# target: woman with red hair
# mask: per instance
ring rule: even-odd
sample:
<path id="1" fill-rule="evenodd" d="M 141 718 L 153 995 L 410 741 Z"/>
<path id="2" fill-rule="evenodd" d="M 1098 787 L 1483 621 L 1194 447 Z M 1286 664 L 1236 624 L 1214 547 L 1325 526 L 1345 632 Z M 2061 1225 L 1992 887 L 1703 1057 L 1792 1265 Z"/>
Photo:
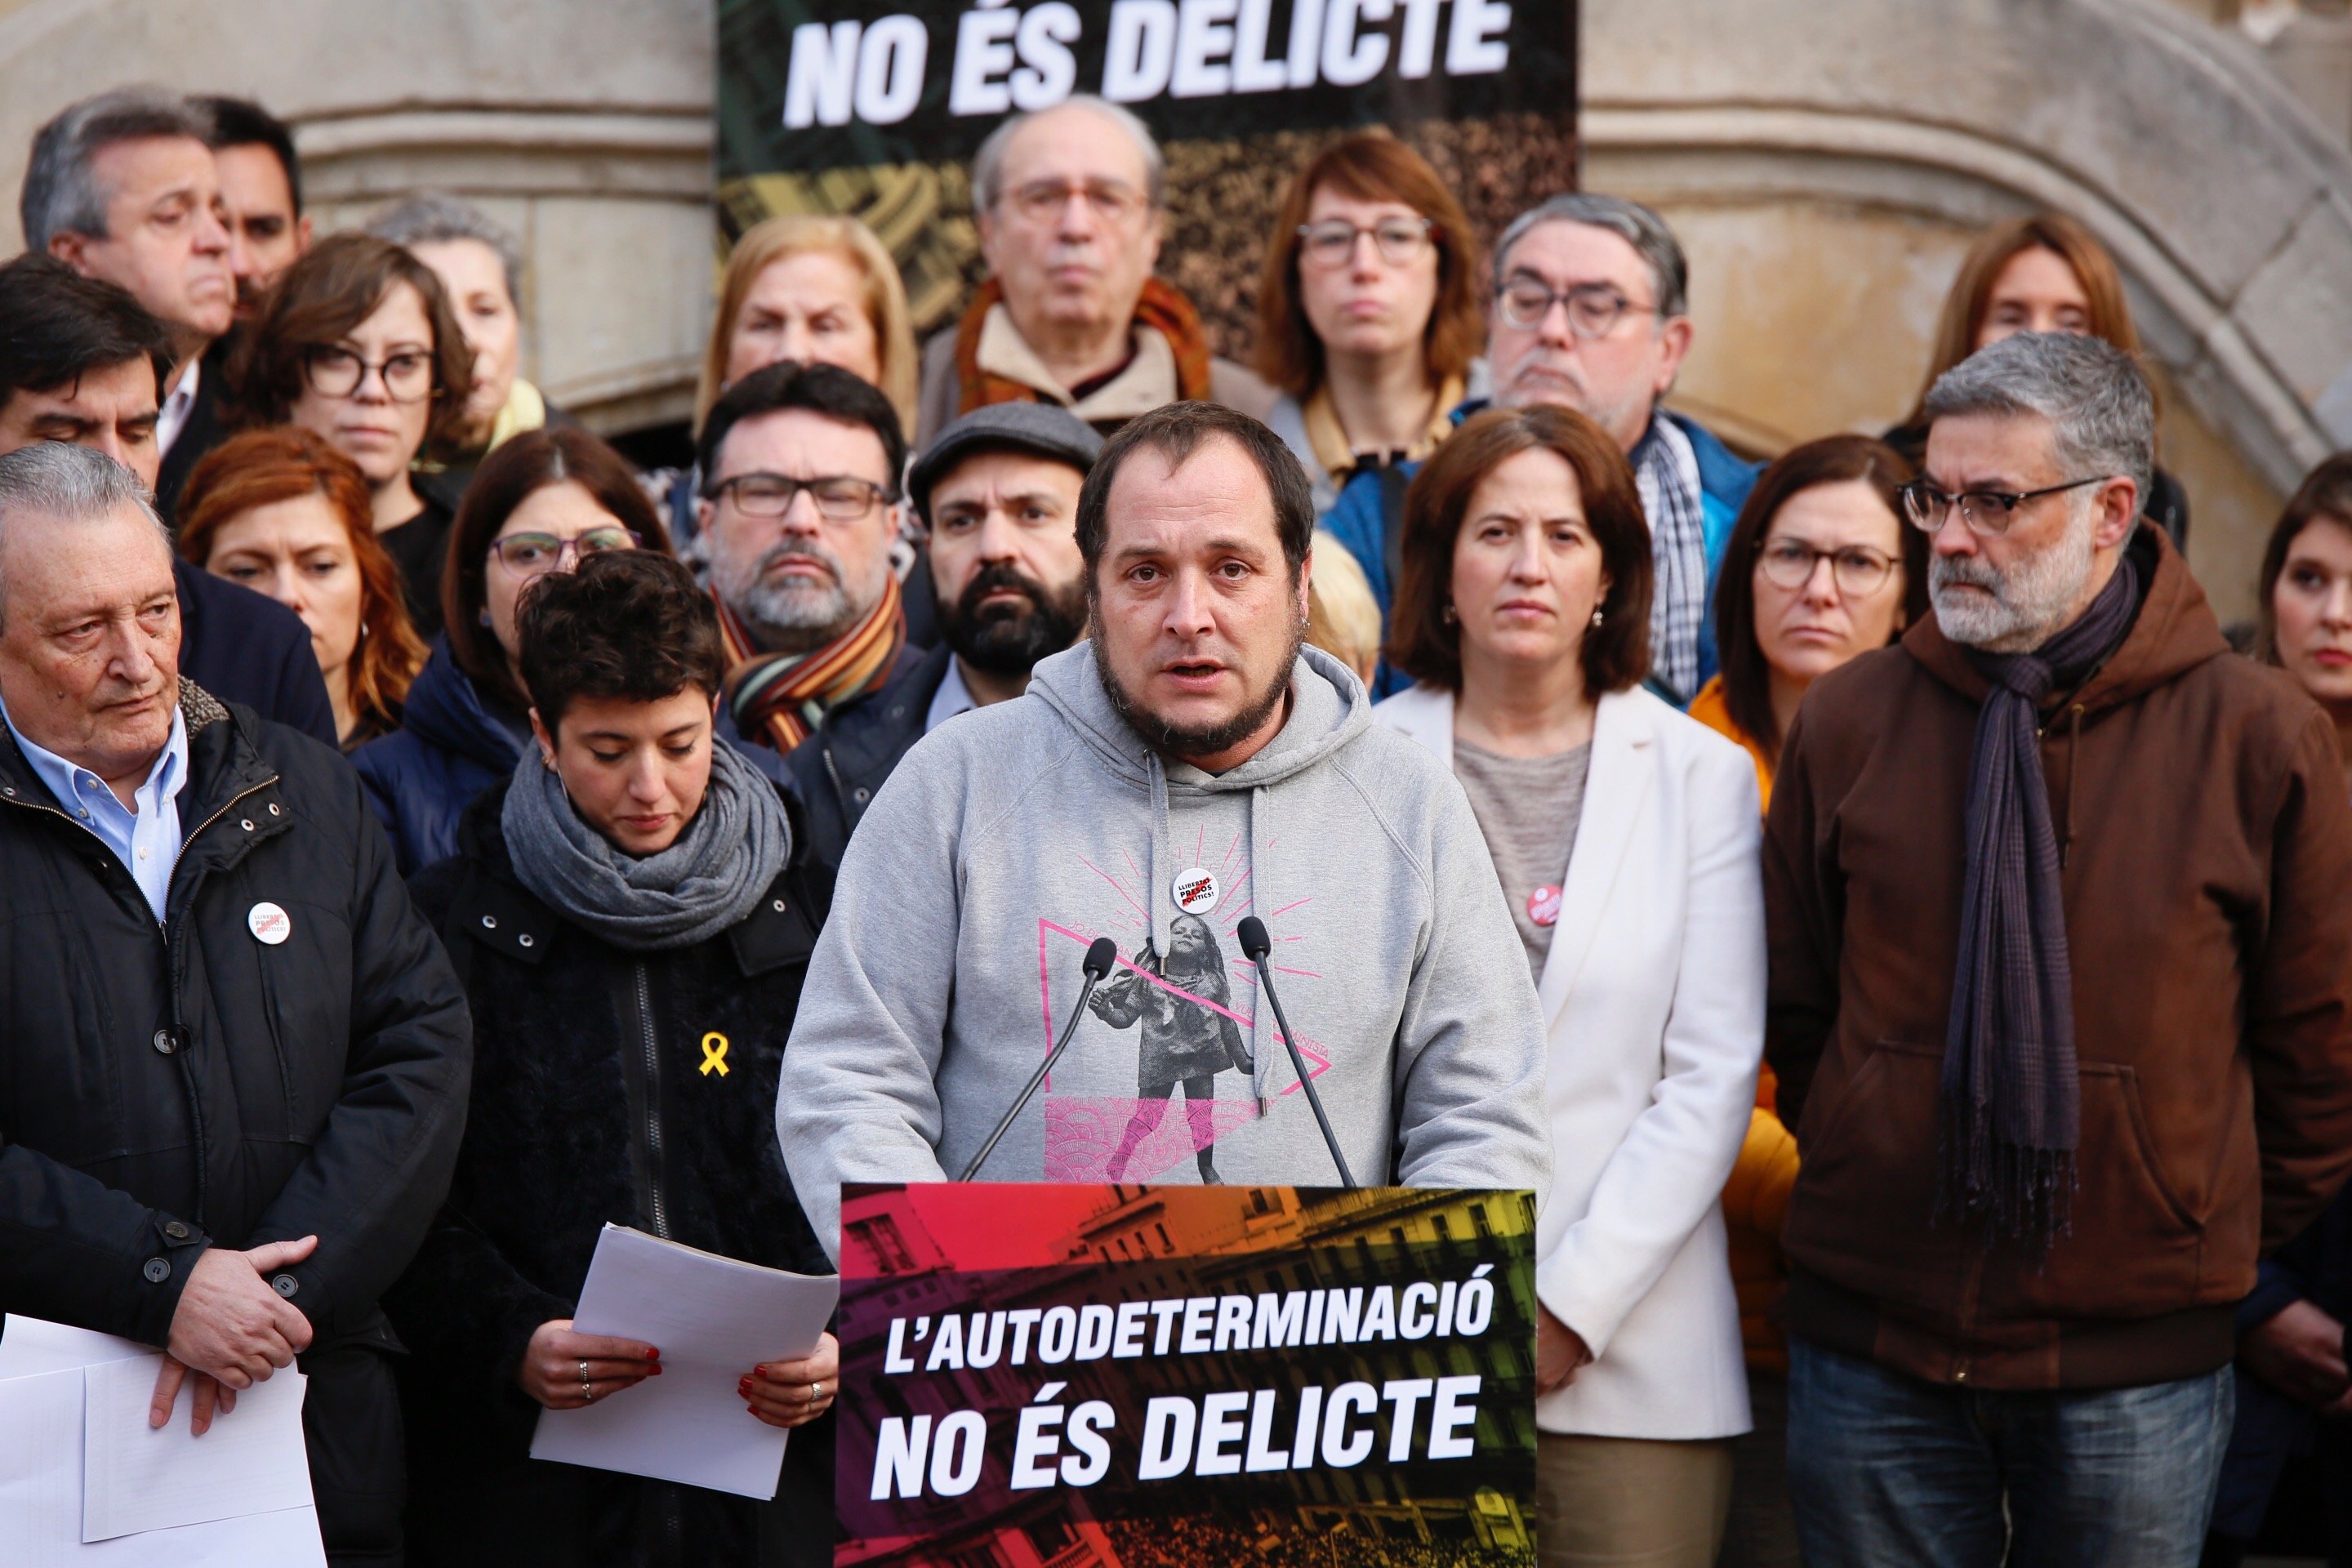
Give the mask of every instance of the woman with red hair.
<path id="1" fill-rule="evenodd" d="M 286 425 L 240 433 L 206 456 L 193 471 L 180 504 L 178 547 L 190 563 L 276 599 L 296 612 L 310 631 L 344 751 L 399 727 L 402 700 L 427 655 L 404 606 L 398 569 L 374 534 L 369 483 L 355 462 L 310 430 Z"/>

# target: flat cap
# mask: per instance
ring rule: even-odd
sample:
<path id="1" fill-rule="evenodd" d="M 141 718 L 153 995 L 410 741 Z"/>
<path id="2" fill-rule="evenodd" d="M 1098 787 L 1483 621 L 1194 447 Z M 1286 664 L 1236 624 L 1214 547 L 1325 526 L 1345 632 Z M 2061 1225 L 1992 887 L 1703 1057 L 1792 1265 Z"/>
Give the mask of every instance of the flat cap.
<path id="1" fill-rule="evenodd" d="M 1058 404 L 1040 402 L 1008 402 L 981 406 L 949 424 L 913 465 L 908 480 L 909 498 L 919 514 L 929 521 L 929 494 L 935 483 L 968 457 L 982 451 L 1015 450 L 1066 463 L 1083 474 L 1089 470 L 1104 447 L 1103 438 L 1091 426 Z"/>

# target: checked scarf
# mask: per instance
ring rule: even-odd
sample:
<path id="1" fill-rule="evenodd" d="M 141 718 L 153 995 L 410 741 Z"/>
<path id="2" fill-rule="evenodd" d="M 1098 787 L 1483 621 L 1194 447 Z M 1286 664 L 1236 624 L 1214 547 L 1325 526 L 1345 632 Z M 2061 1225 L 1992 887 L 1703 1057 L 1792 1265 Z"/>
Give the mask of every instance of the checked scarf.
<path id="1" fill-rule="evenodd" d="M 1939 1216 L 1989 1219 L 1988 1243 L 1997 1235 L 2026 1239 L 2040 1252 L 2067 1228 L 2080 1135 L 2080 1092 L 2062 872 L 2041 752 L 2037 711 L 2051 693 L 2079 689 L 2126 635 L 2139 608 L 2138 574 L 2128 557 L 2081 616 L 2031 653 L 2006 656 L 1966 648 L 1969 662 L 1991 684 L 1976 727 L 1966 801 L 1966 870 L 1952 998 L 1939 1089 Z"/>
<path id="2" fill-rule="evenodd" d="M 1178 400 L 1202 400 L 1210 397 L 1212 354 L 1196 309 L 1184 295 L 1157 277 L 1146 279 L 1132 321 L 1157 330 L 1169 343 L 1175 358 Z M 1002 283 L 992 277 L 981 285 L 961 321 L 955 345 L 960 414 L 999 403 L 1045 400 L 1036 387 L 982 369 L 977 361 L 982 330 L 992 308 L 1003 300 Z"/>
<path id="3" fill-rule="evenodd" d="M 725 700 L 741 734 L 765 741 L 781 753 L 789 753 L 819 723 L 829 709 L 880 687 L 893 668 L 905 637 L 899 584 L 894 574 L 886 574 L 884 593 L 866 616 L 834 641 L 800 653 L 761 653 L 743 622 L 714 594 L 727 660 Z"/>

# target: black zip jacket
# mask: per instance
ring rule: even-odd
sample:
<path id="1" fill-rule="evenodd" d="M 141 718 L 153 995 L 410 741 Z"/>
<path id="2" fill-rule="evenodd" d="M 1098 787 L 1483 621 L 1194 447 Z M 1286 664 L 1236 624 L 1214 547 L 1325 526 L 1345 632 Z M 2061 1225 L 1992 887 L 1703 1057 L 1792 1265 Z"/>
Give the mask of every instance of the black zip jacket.
<path id="1" fill-rule="evenodd" d="M 814 852 L 822 865 L 837 871 L 850 837 L 873 798 L 908 751 L 924 736 L 930 706 L 946 677 L 953 653 L 943 644 L 927 651 L 908 647 L 881 688 L 828 711 L 821 723 L 787 757 L 788 783 L 803 809 Z"/>
<path id="2" fill-rule="evenodd" d="M 5 728 L 0 728 L 0 1309 L 163 1344 L 191 1265 L 207 1244 L 238 1248 L 318 1234 L 319 1247 L 273 1282 L 312 1322 L 318 1345 L 381 1331 L 377 1300 L 410 1258 L 445 1194 L 463 1127 L 471 1035 L 457 979 L 397 876 L 388 843 L 349 766 L 330 748 L 181 682 L 190 769 L 178 805 L 184 838 L 161 926 L 130 873 L 98 837 L 59 807 Z M 273 945 L 254 934 L 252 911 L 267 902 L 284 911 L 289 934 Z"/>
<path id="3" fill-rule="evenodd" d="M 508 784 L 499 783 L 467 809 L 457 855 L 416 875 L 414 892 L 449 944 L 474 1004 L 478 1057 L 468 1131 L 447 1205 L 386 1308 L 412 1354 L 401 1369 L 411 1451 L 410 1562 L 655 1565 L 831 1561 L 831 1419 L 793 1433 L 778 1505 L 766 1509 L 741 1498 L 527 1458 L 538 1408 L 518 1387 L 514 1374 L 532 1332 L 546 1321 L 571 1318 L 602 1227 L 608 1220 L 753 1263 L 806 1273 L 832 1272 L 785 1174 L 772 1121 L 780 1068 L 809 958 L 830 897 L 830 877 L 814 865 L 795 811 L 793 859 L 751 914 L 722 935 L 680 950 L 625 951 L 559 917 L 516 879 L 500 827 Z"/>

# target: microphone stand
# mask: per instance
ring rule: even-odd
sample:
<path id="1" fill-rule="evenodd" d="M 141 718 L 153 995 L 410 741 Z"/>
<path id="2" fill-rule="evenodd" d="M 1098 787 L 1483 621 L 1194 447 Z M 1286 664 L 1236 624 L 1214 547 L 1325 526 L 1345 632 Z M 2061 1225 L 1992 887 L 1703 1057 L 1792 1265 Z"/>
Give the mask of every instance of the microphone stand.
<path id="1" fill-rule="evenodd" d="M 1097 939 L 1090 946 L 1084 961 L 1085 983 L 1058 1040 L 985 1142 L 957 1179 L 960 1183 L 971 1181 L 1071 1042 L 1095 987 L 1108 974 L 1117 959 L 1117 944 L 1107 935 Z"/>
<path id="2" fill-rule="evenodd" d="M 1256 916 L 1247 916 L 1238 923 L 1237 932 L 1245 956 L 1253 962 L 1267 1001 L 1271 1004 L 1280 1031 L 1302 1088 L 1346 1189 L 1352 1191 L 1359 1189 L 1339 1147 L 1293 1031 L 1288 1025 L 1273 982 L 1267 959 L 1271 943 L 1265 926 Z"/>

